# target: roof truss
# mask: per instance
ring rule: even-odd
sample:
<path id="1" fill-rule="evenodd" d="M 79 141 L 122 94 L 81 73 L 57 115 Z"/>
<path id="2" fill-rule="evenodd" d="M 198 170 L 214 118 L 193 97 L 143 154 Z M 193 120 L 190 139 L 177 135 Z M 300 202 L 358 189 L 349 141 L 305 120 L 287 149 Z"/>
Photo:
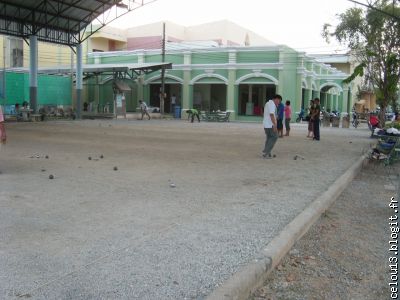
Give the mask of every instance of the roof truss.
<path id="1" fill-rule="evenodd" d="M 16 36 L 21 38 L 26 39 L 31 35 L 37 35 L 38 40 L 71 46 L 75 46 L 81 43 L 93 34 L 116 19 L 138 8 L 157 0 L 144 0 L 140 1 L 130 0 L 87 0 L 83 1 L 77 0 L 0 0 L 0 34 Z M 91 25 L 94 21 L 97 25 Z"/>

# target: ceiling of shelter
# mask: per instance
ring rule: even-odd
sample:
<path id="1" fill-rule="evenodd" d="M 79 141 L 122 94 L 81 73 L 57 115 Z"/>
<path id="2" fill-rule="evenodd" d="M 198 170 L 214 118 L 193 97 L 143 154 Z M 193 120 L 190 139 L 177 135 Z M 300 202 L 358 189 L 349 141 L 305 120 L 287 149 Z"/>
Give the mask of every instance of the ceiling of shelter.
<path id="1" fill-rule="evenodd" d="M 74 46 L 82 42 L 83 37 L 82 33 L 91 22 L 115 5 L 130 12 L 130 7 L 122 2 L 122 0 L 85 0 L 85 1 L 71 0 L 0 0 L 0 34 L 10 35 L 20 37 L 25 39 L 32 35 L 37 35 L 38 40 Z"/>

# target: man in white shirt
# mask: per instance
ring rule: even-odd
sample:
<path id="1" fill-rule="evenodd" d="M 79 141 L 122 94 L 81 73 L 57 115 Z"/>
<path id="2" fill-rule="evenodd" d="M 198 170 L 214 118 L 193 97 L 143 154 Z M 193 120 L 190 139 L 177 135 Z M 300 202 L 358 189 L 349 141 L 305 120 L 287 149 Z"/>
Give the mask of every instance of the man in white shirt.
<path id="1" fill-rule="evenodd" d="M 175 111 L 176 101 L 176 97 L 174 93 L 171 97 L 170 102 L 170 113 L 174 115 L 175 114 L 174 109 Z"/>
<path id="2" fill-rule="evenodd" d="M 264 129 L 266 136 L 265 146 L 263 152 L 262 157 L 266 159 L 270 159 L 276 156 L 271 154 L 271 152 L 278 138 L 277 122 L 276 115 L 276 108 L 278 104 L 282 101 L 282 97 L 278 94 L 273 97 L 273 99 L 266 102 L 264 108 L 264 114 L 263 123 Z"/>

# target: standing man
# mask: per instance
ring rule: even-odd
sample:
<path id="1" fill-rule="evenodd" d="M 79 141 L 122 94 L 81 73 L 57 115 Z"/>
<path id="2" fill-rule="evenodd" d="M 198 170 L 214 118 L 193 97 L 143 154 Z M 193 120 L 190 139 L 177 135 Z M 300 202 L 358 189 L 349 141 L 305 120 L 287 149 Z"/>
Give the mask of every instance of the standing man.
<path id="1" fill-rule="evenodd" d="M 273 99 L 266 102 L 264 108 L 264 115 L 263 122 L 264 130 L 266 135 L 266 139 L 262 157 L 266 159 L 270 159 L 276 156 L 271 154 L 271 152 L 278 138 L 277 119 L 276 121 L 275 112 L 277 107 L 282 100 L 281 96 L 277 94 L 273 98 Z"/>
<path id="2" fill-rule="evenodd" d="M 314 108 L 313 112 L 311 116 L 311 119 L 313 123 L 313 139 L 319 141 L 320 139 L 320 100 L 319 98 L 315 98 L 314 101 Z"/>
<path id="3" fill-rule="evenodd" d="M 143 120 L 144 115 L 147 115 L 148 116 L 148 120 L 152 119 L 151 118 L 148 112 L 147 104 L 144 101 L 140 100 L 139 100 L 141 112 L 142 116 L 141 115 L 141 120 Z"/>
<path id="4" fill-rule="evenodd" d="M 175 114 L 176 98 L 175 94 L 174 93 L 171 97 L 170 102 L 170 113 L 174 115 Z"/>
<path id="5" fill-rule="evenodd" d="M 291 117 L 292 113 L 290 104 L 291 104 L 289 100 L 287 100 L 285 104 L 286 104 L 284 109 L 285 115 L 285 120 L 286 136 L 289 136 L 290 130 L 290 125 Z"/>
<path id="6" fill-rule="evenodd" d="M 283 138 L 283 127 L 284 109 L 284 105 L 282 102 L 282 97 L 277 107 L 277 128 L 279 137 Z"/>

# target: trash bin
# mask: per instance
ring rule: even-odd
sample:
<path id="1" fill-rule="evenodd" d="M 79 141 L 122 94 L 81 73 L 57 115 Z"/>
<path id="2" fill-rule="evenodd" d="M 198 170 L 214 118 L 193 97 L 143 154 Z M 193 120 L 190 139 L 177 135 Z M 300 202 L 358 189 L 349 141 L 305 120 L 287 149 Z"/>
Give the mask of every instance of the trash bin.
<path id="1" fill-rule="evenodd" d="M 174 118 L 179 119 L 181 118 L 181 107 L 177 105 L 176 104 L 174 114 Z"/>
<path id="2" fill-rule="evenodd" d="M 332 117 L 332 127 L 339 127 L 340 121 L 340 117 Z"/>
<path id="3" fill-rule="evenodd" d="M 346 113 L 343 114 L 342 123 L 342 128 L 349 128 L 350 121 L 349 117 L 350 116 Z"/>

